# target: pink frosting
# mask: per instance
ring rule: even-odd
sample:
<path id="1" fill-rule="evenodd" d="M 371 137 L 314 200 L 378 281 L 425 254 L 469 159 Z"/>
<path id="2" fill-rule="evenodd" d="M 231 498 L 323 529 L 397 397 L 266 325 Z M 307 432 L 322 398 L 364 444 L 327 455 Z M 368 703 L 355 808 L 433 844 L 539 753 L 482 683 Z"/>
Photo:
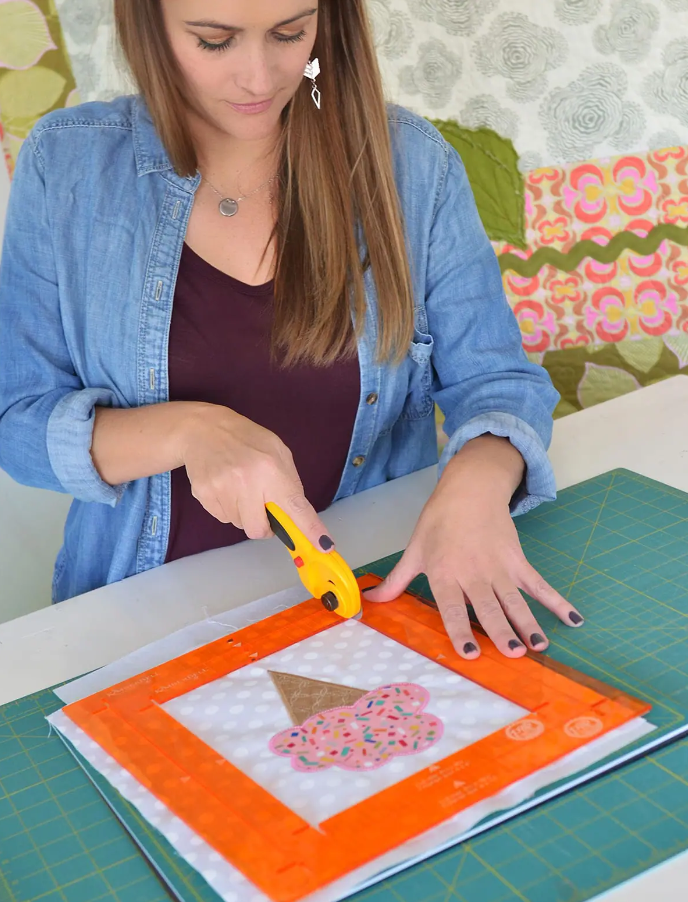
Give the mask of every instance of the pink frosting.
<path id="1" fill-rule="evenodd" d="M 408 683 L 395 683 L 373 690 L 360 698 L 353 706 L 336 708 L 311 716 L 303 724 L 280 732 L 270 740 L 270 749 L 280 756 L 291 757 L 292 766 L 296 771 L 309 772 L 336 766 L 346 770 L 358 771 L 378 769 L 396 756 L 419 754 L 437 743 L 443 734 L 443 725 L 439 718 L 429 713 L 422 713 L 430 698 L 428 691 L 419 685 Z"/>

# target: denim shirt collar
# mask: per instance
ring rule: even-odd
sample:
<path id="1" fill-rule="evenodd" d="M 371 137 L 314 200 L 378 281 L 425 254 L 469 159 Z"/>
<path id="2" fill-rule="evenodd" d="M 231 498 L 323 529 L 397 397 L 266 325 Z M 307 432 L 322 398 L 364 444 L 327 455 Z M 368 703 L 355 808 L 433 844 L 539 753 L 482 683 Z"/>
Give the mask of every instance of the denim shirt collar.
<path id="1" fill-rule="evenodd" d="M 133 139 L 137 173 L 139 177 L 156 172 L 164 174 L 167 179 L 181 189 L 193 194 L 198 186 L 201 176 L 197 172 L 195 176 L 181 177 L 175 170 L 164 146 L 158 134 L 147 106 L 142 96 L 137 95 L 132 105 L 132 119 Z"/>

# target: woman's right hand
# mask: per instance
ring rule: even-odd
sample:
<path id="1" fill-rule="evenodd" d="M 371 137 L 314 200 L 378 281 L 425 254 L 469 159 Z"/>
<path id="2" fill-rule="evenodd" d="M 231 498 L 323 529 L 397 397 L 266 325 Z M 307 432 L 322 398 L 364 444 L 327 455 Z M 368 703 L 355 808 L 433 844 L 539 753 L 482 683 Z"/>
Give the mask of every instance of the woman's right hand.
<path id="1" fill-rule="evenodd" d="M 193 414 L 186 420 L 179 446 L 179 460 L 186 468 L 193 495 L 212 516 L 224 523 L 230 523 L 243 530 L 249 539 L 265 539 L 272 535 L 265 506 L 268 501 L 277 504 L 315 546 L 325 551 L 332 550 L 334 543 L 327 529 L 306 497 L 290 451 L 277 435 L 226 407 L 208 404 L 196 407 Z"/>

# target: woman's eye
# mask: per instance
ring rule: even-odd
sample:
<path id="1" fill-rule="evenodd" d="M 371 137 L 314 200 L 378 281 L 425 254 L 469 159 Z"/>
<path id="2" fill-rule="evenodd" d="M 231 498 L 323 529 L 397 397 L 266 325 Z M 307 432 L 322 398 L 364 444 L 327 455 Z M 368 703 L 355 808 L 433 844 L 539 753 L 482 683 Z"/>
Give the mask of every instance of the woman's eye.
<path id="1" fill-rule="evenodd" d="M 210 42 L 198 37 L 199 44 L 199 48 L 213 52 L 223 51 L 229 48 L 234 41 L 234 37 L 230 37 L 221 42 Z M 292 43 L 303 40 L 306 34 L 305 30 L 293 35 L 288 36 L 275 34 L 275 38 L 279 43 Z"/>
<path id="2" fill-rule="evenodd" d="M 276 39 L 281 42 L 294 42 L 303 40 L 306 34 L 306 30 L 303 30 L 297 34 L 289 36 L 279 35 L 275 35 Z"/>
<path id="3" fill-rule="evenodd" d="M 231 37 L 219 43 L 209 42 L 199 37 L 198 40 L 200 48 L 210 51 L 222 51 L 228 49 L 235 38 Z"/>

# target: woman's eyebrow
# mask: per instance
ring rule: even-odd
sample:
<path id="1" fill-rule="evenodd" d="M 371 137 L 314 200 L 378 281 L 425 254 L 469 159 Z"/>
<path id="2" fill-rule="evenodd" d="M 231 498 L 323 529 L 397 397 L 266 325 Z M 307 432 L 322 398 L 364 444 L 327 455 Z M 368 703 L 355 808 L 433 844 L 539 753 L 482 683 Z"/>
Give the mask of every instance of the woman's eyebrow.
<path id="1" fill-rule="evenodd" d="M 197 21 L 185 21 L 186 25 L 192 27 L 212 28 L 216 30 L 242 32 L 246 29 L 221 23 L 213 20 L 199 20 Z M 313 8 L 305 11 L 287 20 L 275 24 L 272 28 L 277 28 L 291 23 L 307 16 L 311 16 L 317 12 L 317 8 Z"/>

